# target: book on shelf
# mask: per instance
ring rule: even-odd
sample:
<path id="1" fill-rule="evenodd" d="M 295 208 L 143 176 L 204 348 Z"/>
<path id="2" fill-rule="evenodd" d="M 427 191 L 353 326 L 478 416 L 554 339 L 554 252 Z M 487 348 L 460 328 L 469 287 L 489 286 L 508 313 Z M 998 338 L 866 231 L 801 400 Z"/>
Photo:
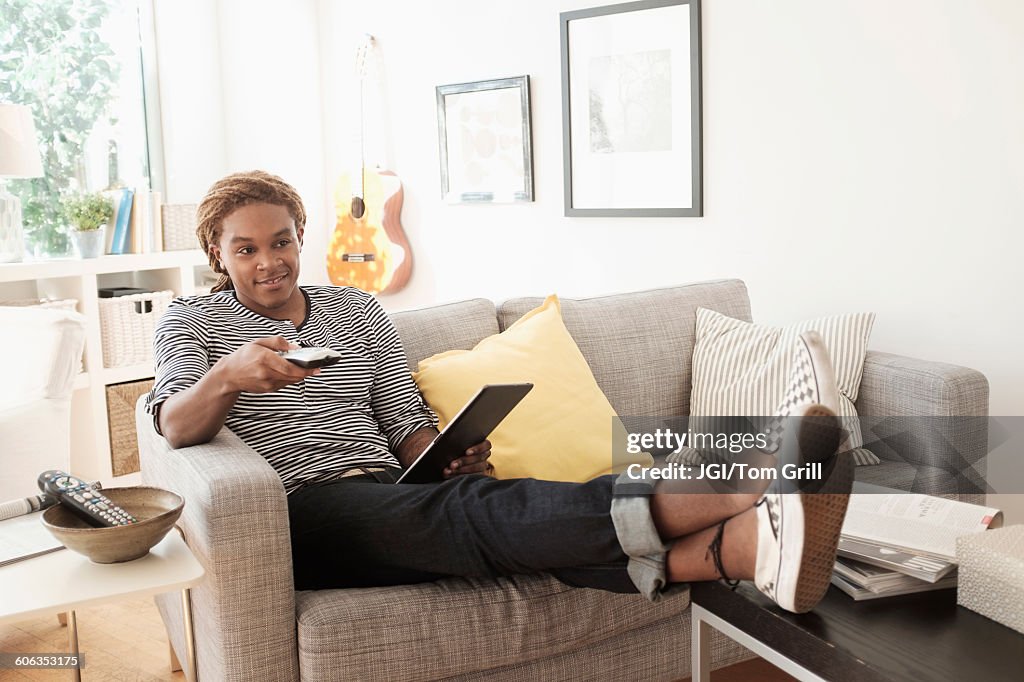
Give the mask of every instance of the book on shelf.
<path id="1" fill-rule="evenodd" d="M 161 203 L 161 193 L 143 188 L 137 188 L 134 192 L 128 228 L 128 248 L 127 253 L 140 254 L 159 252 L 163 250 L 162 224 L 160 207 Z"/>
<path id="2" fill-rule="evenodd" d="M 120 193 L 120 198 L 116 203 L 111 240 L 108 253 L 115 254 L 127 254 L 129 225 L 132 209 L 134 190 L 129 188 L 113 190 Z"/>
<path id="3" fill-rule="evenodd" d="M 841 533 L 841 539 L 850 540 L 956 564 L 955 550 L 957 537 L 1002 526 L 1003 513 L 994 508 L 948 499 L 913 493 L 878 494 L 872 493 L 855 493 L 851 496 Z"/>
<path id="4" fill-rule="evenodd" d="M 162 203 L 162 194 L 158 191 L 152 191 L 150 199 L 150 216 L 148 228 L 148 238 L 147 243 L 150 249 L 146 252 L 160 252 L 164 251 L 161 207 Z"/>
<path id="5" fill-rule="evenodd" d="M 121 206 L 124 188 L 109 188 L 101 192 L 110 199 L 113 209 L 113 214 L 106 226 L 105 235 L 105 239 L 104 254 L 113 254 L 114 235 L 116 230 L 118 220 L 118 216 Z"/>
<path id="6" fill-rule="evenodd" d="M 134 192 L 128 229 L 127 248 L 127 253 L 139 254 L 146 253 L 146 241 L 148 226 L 148 220 L 151 214 L 150 197 L 150 191 L 138 187 Z"/>

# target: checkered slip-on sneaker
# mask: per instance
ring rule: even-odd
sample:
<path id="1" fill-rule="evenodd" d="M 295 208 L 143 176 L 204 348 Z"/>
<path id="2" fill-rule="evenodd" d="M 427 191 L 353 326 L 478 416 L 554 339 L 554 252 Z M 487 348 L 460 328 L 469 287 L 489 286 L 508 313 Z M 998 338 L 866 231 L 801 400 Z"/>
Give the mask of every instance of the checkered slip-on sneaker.
<path id="1" fill-rule="evenodd" d="M 839 408 L 839 394 L 830 357 L 820 334 L 812 330 L 799 335 L 794 344 L 794 359 L 793 366 L 784 396 L 774 414 L 764 425 L 767 445 L 757 451 L 775 455 L 783 441 L 784 430 L 789 417 L 811 404 L 821 405 L 837 415 Z M 669 460 L 693 466 L 705 463 L 734 461 L 735 455 L 723 455 L 713 451 L 684 448 L 680 453 L 670 456 Z M 728 419 L 711 417 L 710 420 Z"/>
<path id="2" fill-rule="evenodd" d="M 839 394 L 832 364 L 823 340 L 819 333 L 812 330 L 800 334 L 794 345 L 794 361 L 786 391 L 772 419 L 766 427 L 768 444 L 764 451 L 772 454 L 776 452 L 782 440 L 786 418 L 794 414 L 796 410 L 810 404 L 820 404 L 838 415 L 839 408 Z"/>
<path id="3" fill-rule="evenodd" d="M 786 441 L 778 456 L 798 465 L 810 462 L 823 462 L 824 480 L 796 492 L 781 492 L 783 486 L 775 484 L 756 504 L 757 524 L 757 549 L 755 583 L 759 590 L 771 598 L 782 608 L 795 613 L 810 611 L 823 597 L 829 585 L 835 560 L 837 546 L 853 482 L 853 461 L 849 453 L 835 454 L 842 434 L 837 419 L 832 411 L 820 404 L 798 409 L 800 419 L 798 437 Z"/>

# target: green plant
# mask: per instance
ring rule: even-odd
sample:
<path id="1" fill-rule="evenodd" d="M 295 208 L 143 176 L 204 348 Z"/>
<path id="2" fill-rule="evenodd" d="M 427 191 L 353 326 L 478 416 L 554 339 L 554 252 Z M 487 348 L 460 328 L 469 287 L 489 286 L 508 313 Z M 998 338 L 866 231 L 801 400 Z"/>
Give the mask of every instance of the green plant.
<path id="1" fill-rule="evenodd" d="M 110 198 L 100 193 L 94 193 L 69 197 L 64 200 L 65 215 L 78 231 L 89 231 L 96 230 L 108 223 L 114 214 L 114 207 Z"/>
<path id="2" fill-rule="evenodd" d="M 70 247 L 61 199 L 64 194 L 85 189 L 79 182 L 84 145 L 95 125 L 108 111 L 120 73 L 113 49 L 103 38 L 99 29 L 115 3 L 110 0 L 0 0 L 0 101 L 30 105 L 38 132 L 44 171 L 43 178 L 11 181 L 8 188 L 22 199 L 26 239 L 30 248 L 41 253 L 60 255 L 68 253 Z"/>

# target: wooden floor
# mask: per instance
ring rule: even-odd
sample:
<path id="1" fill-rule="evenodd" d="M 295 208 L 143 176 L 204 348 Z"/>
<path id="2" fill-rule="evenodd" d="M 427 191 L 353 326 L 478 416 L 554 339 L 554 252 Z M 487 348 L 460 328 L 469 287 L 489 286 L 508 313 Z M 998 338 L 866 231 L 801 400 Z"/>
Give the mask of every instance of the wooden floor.
<path id="1" fill-rule="evenodd" d="M 136 600 L 122 601 L 76 611 L 80 646 L 86 664 L 82 671 L 83 682 L 106 680 L 131 682 L 184 681 L 183 673 L 171 673 L 166 635 L 156 607 L 151 597 Z M 0 651 L 26 653 L 63 653 L 68 651 L 67 628 L 60 625 L 55 615 L 0 627 Z M 66 682 L 72 678 L 68 670 L 23 670 L 0 669 L 0 682 L 29 680 Z"/>
<path id="2" fill-rule="evenodd" d="M 756 658 L 751 660 L 720 669 L 712 672 L 711 677 L 712 682 L 786 682 L 795 681 L 796 679 L 761 658 Z M 690 678 L 686 678 L 683 682 L 690 682 Z"/>
<path id="3" fill-rule="evenodd" d="M 183 673 L 170 671 L 168 648 L 165 632 L 154 603 L 150 597 L 84 609 L 77 612 L 80 650 L 85 658 L 86 664 L 81 677 L 87 682 L 106 680 L 130 682 L 184 681 Z M 59 624 L 55 615 L 0 627 L 0 651 L 14 653 L 63 653 L 68 651 L 67 629 Z M 794 679 L 760 658 L 719 670 L 712 674 L 712 682 L 787 682 Z M 67 682 L 72 674 L 65 670 L 22 670 L 0 669 L 0 682 L 34 680 Z"/>

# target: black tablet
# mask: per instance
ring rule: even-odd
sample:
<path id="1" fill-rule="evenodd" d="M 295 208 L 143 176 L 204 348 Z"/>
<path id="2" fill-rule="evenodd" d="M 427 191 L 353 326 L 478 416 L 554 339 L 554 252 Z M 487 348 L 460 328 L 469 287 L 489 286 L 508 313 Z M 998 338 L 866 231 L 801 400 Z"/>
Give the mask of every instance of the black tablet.
<path id="1" fill-rule="evenodd" d="M 532 382 L 511 384 L 491 384 L 483 386 L 478 392 L 457 414 L 402 475 L 396 483 L 421 483 L 443 481 L 443 470 L 452 461 L 465 454 L 468 448 L 485 440 L 533 387 Z"/>

